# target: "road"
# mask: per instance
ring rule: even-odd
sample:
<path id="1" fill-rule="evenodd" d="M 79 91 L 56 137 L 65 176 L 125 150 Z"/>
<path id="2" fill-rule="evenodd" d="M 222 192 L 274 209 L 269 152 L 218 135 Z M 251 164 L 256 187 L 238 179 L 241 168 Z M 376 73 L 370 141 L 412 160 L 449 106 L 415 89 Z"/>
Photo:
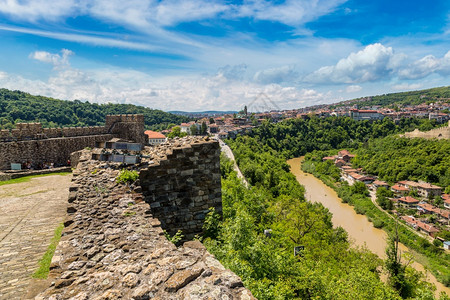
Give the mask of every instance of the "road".
<path id="1" fill-rule="evenodd" d="M 222 140 L 219 139 L 221 150 L 233 163 L 233 167 L 234 169 L 237 173 L 237 177 L 241 179 L 244 185 L 248 188 L 249 185 L 245 177 L 244 177 L 237 164 L 233 153 L 229 146 L 225 144 Z"/>

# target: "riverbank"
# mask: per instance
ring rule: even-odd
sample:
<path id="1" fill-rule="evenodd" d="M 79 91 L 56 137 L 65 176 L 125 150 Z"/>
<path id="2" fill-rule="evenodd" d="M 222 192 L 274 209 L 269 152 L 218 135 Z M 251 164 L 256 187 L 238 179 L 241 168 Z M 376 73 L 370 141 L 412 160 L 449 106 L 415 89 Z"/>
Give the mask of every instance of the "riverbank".
<path id="1" fill-rule="evenodd" d="M 353 207 L 342 202 L 335 191 L 313 175 L 307 174 L 301 170 L 301 164 L 303 157 L 299 157 L 287 161 L 291 168 L 291 172 L 295 175 L 298 181 L 305 187 L 307 199 L 313 202 L 321 202 L 333 215 L 332 221 L 334 225 L 343 227 L 348 233 L 350 238 L 356 246 L 365 246 L 380 257 L 385 259 L 385 252 L 387 237 L 388 237 L 385 231 L 375 228 L 372 223 L 368 221 L 364 215 L 358 214 L 354 211 Z M 436 277 L 428 272 L 426 275 L 428 281 L 436 285 L 438 294 L 441 290 L 450 295 L 450 289 L 437 281 Z M 425 268 L 420 264 L 416 262 L 411 265 L 419 271 L 425 271 Z M 401 249 L 403 253 L 408 252 L 414 255 L 406 246 L 402 245 Z"/>

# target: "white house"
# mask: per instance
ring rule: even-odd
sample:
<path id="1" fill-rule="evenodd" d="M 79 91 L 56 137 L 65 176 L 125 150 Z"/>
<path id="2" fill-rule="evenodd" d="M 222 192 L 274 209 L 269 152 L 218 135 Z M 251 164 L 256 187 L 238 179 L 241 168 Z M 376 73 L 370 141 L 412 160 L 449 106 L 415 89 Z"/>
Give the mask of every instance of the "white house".
<path id="1" fill-rule="evenodd" d="M 148 130 L 144 132 L 148 137 L 148 143 L 151 145 L 155 145 L 160 144 L 166 142 L 167 138 L 162 134 L 161 133 L 149 130 Z"/>

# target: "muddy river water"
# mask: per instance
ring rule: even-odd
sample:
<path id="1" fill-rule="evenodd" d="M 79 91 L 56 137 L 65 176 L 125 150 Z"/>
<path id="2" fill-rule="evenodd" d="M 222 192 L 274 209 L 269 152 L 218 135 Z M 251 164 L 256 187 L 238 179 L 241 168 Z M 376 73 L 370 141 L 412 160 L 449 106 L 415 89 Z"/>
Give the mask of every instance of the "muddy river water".
<path id="1" fill-rule="evenodd" d="M 295 175 L 300 184 L 304 186 L 306 190 L 306 198 L 312 202 L 319 202 L 333 214 L 332 221 L 335 226 L 340 226 L 347 231 L 350 239 L 358 246 L 366 246 L 368 249 L 382 258 L 386 258 L 385 250 L 387 243 L 387 235 L 385 231 L 375 228 L 367 219 L 364 215 L 359 215 L 354 211 L 353 207 L 341 201 L 336 192 L 314 176 L 303 172 L 300 167 L 303 157 L 299 157 L 287 161 L 291 168 L 291 172 Z M 444 291 L 450 296 L 450 289 L 439 283 L 431 273 L 427 271 L 427 280 L 436 285 L 437 289 L 437 293 Z M 416 269 L 424 272 L 424 267 L 420 264 L 415 262 L 411 265 Z M 399 247 L 403 253 L 408 251 L 407 247 L 400 243 Z"/>

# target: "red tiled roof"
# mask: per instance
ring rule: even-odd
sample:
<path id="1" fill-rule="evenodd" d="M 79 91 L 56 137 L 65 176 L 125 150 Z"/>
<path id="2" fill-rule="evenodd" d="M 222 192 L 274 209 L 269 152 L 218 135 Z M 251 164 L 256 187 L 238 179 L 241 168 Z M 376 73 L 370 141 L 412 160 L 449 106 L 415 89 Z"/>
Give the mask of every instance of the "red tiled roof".
<path id="1" fill-rule="evenodd" d="M 403 185 L 415 187 L 419 186 L 419 183 L 412 181 L 404 180 L 406 181 L 399 181 L 398 184 L 402 184 Z"/>
<path id="2" fill-rule="evenodd" d="M 419 227 L 428 233 L 430 233 L 439 232 L 439 231 L 435 226 L 421 222 L 422 221 L 417 221 L 416 223 L 418 227 Z"/>
<path id="3" fill-rule="evenodd" d="M 417 185 L 420 186 L 418 187 L 425 189 L 442 189 L 441 187 L 434 185 L 433 185 L 429 183 L 421 183 Z"/>
<path id="4" fill-rule="evenodd" d="M 388 185 L 386 182 L 378 180 L 376 180 L 372 183 L 375 185 L 385 186 L 389 186 Z"/>
<path id="5" fill-rule="evenodd" d="M 392 186 L 392 189 L 399 191 L 408 191 L 408 189 L 406 187 L 400 186 L 396 184 L 397 185 Z"/>
<path id="6" fill-rule="evenodd" d="M 162 134 L 161 133 L 149 130 L 148 130 L 144 132 L 148 137 L 150 139 L 163 139 L 167 137 Z"/>
<path id="7" fill-rule="evenodd" d="M 410 196 L 405 196 L 407 197 L 402 197 L 398 199 L 401 202 L 412 204 L 413 203 L 419 203 L 419 200 L 416 199 Z"/>
<path id="8" fill-rule="evenodd" d="M 323 157 L 322 159 L 323 161 L 328 160 L 333 160 L 336 158 L 333 156 L 329 156 L 327 157 Z"/>

